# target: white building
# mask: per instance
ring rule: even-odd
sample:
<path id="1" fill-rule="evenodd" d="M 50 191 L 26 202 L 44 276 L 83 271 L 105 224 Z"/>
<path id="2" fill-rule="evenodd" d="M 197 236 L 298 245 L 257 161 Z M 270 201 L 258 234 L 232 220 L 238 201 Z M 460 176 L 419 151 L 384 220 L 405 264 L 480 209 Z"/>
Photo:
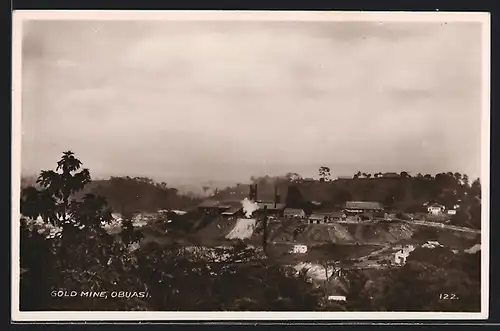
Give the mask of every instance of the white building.
<path id="1" fill-rule="evenodd" d="M 428 213 L 431 215 L 439 215 L 443 213 L 445 209 L 445 207 L 441 205 L 437 204 L 432 204 L 427 207 Z"/>
<path id="2" fill-rule="evenodd" d="M 307 253 L 308 247 L 306 245 L 302 245 L 298 244 L 299 245 L 294 245 L 292 252 L 295 254 L 302 254 Z"/>
<path id="3" fill-rule="evenodd" d="M 329 297 L 328 295 L 328 300 L 333 301 L 346 301 L 346 297 L 345 296 L 335 295 L 330 295 Z"/>
<path id="4" fill-rule="evenodd" d="M 403 248 L 395 253 L 395 263 L 398 264 L 405 264 L 407 258 L 414 249 L 415 251 L 415 247 L 412 245 L 408 245 L 408 246 Z"/>

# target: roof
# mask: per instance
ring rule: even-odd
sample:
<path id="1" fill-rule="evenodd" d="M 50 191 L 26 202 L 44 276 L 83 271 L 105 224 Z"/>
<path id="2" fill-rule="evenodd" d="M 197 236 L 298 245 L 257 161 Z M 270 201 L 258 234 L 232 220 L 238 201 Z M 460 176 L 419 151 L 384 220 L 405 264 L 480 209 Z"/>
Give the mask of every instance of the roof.
<path id="1" fill-rule="evenodd" d="M 329 217 L 340 217 L 342 216 L 342 212 L 340 211 L 315 211 L 314 214 L 321 215 Z"/>
<path id="2" fill-rule="evenodd" d="M 259 210 L 265 208 L 266 206 L 268 210 L 278 210 L 285 209 L 285 203 L 278 203 L 277 202 L 276 207 L 274 202 L 257 202 L 259 207 Z"/>
<path id="3" fill-rule="evenodd" d="M 303 213 L 304 211 L 303 209 L 293 208 L 285 208 L 284 212 L 287 213 Z"/>
<path id="4" fill-rule="evenodd" d="M 444 208 L 444 206 L 438 203 L 433 203 L 431 204 L 430 204 L 426 207 L 437 207 Z"/>
<path id="5" fill-rule="evenodd" d="M 202 201 L 199 205 L 199 207 L 214 207 L 214 208 L 218 206 L 219 202 L 220 201 L 214 200 L 207 199 L 209 200 L 207 200 Z"/>
<path id="6" fill-rule="evenodd" d="M 377 202 L 357 201 L 350 201 L 346 202 L 345 207 L 346 209 L 350 209 L 379 210 L 383 210 L 383 208 L 381 204 Z"/>
<path id="7" fill-rule="evenodd" d="M 242 206 L 235 206 L 237 207 L 232 207 L 228 210 L 222 213 L 222 215 L 233 215 L 241 210 L 242 210 Z"/>
<path id="8" fill-rule="evenodd" d="M 204 208 L 212 208 L 229 209 L 235 207 L 242 207 L 242 205 L 240 201 L 227 200 L 221 201 L 212 199 L 208 199 L 203 201 L 197 206 Z"/>
<path id="9" fill-rule="evenodd" d="M 315 213 L 312 213 L 309 217 L 309 219 L 322 220 L 324 220 L 326 216 L 327 215 Z"/>

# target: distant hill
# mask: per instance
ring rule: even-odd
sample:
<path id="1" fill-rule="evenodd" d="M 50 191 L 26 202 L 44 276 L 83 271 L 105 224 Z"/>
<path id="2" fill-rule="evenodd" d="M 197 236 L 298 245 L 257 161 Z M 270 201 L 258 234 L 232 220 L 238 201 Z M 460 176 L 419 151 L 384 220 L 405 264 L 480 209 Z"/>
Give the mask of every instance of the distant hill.
<path id="1" fill-rule="evenodd" d="M 179 209 L 183 210 L 195 207 L 201 199 L 180 194 L 176 188 L 167 187 L 165 183 L 157 183 L 148 178 L 113 177 L 108 180 L 95 180 L 88 184 L 82 191 L 74 196 L 78 199 L 89 193 L 95 194 L 105 197 L 110 207 L 115 211 L 124 214 L 138 212 L 154 212 L 160 209 Z"/>
<path id="2" fill-rule="evenodd" d="M 403 212 L 426 212 L 423 204 L 431 201 L 439 203 L 450 209 L 457 204 L 462 206 L 459 211 L 462 219 L 459 223 L 468 222 L 473 218 L 476 228 L 480 223 L 480 182 L 478 178 L 471 184 L 456 174 L 450 173 L 441 173 L 434 176 L 404 177 L 397 176 L 373 178 L 344 178 L 331 181 L 307 180 L 291 180 L 285 176 L 256 178 L 253 182 L 257 185 L 257 199 L 273 201 L 276 188 L 281 202 L 286 202 L 289 207 L 298 207 L 305 208 L 308 204 L 314 209 L 312 202 L 320 203 L 321 207 L 338 208 L 350 200 L 379 202 L 388 209 L 393 209 Z M 241 200 L 249 195 L 250 185 L 241 184 L 216 192 L 213 196 L 217 199 Z"/>

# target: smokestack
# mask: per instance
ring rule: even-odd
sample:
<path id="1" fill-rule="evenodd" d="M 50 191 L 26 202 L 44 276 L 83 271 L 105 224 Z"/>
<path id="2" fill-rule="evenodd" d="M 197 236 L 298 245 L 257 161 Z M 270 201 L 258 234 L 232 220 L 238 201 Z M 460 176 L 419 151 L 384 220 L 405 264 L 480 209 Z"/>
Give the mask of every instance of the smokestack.
<path id="1" fill-rule="evenodd" d="M 279 199 L 278 194 L 278 189 L 276 184 L 274 187 L 274 208 L 278 207 L 277 206 L 278 200 Z"/>
<path id="2" fill-rule="evenodd" d="M 252 184 L 250 185 L 249 200 L 254 201 L 258 200 L 257 199 L 257 184 L 252 185 Z"/>

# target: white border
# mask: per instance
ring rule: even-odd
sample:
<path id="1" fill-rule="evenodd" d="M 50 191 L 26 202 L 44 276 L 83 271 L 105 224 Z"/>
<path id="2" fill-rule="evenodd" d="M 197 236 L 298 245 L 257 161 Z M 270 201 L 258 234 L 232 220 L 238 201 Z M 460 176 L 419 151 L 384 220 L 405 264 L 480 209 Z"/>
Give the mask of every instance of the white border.
<path id="1" fill-rule="evenodd" d="M 428 12 L 345 12 L 321 11 L 314 12 L 246 11 L 59 11 L 27 11 L 13 12 L 13 68 L 12 73 L 13 85 L 12 91 L 13 103 L 12 124 L 13 128 L 12 147 L 12 176 L 11 180 L 12 192 L 12 294 L 11 317 L 14 322 L 25 322 L 50 321 L 54 322 L 69 321 L 145 321 L 222 320 L 226 321 L 237 320 L 351 320 L 454 320 L 487 319 L 489 304 L 489 218 L 490 116 L 490 13 Z M 243 20 L 266 21 L 343 21 L 398 22 L 482 22 L 483 32 L 482 114 L 482 166 L 481 170 L 482 198 L 482 248 L 481 252 L 482 264 L 482 296 L 480 313 L 405 312 L 131 312 L 19 312 L 19 285 L 18 281 L 19 277 L 19 209 L 21 156 L 21 59 L 22 23 L 26 20 L 100 20 L 150 20 L 199 21 L 232 21 Z"/>

